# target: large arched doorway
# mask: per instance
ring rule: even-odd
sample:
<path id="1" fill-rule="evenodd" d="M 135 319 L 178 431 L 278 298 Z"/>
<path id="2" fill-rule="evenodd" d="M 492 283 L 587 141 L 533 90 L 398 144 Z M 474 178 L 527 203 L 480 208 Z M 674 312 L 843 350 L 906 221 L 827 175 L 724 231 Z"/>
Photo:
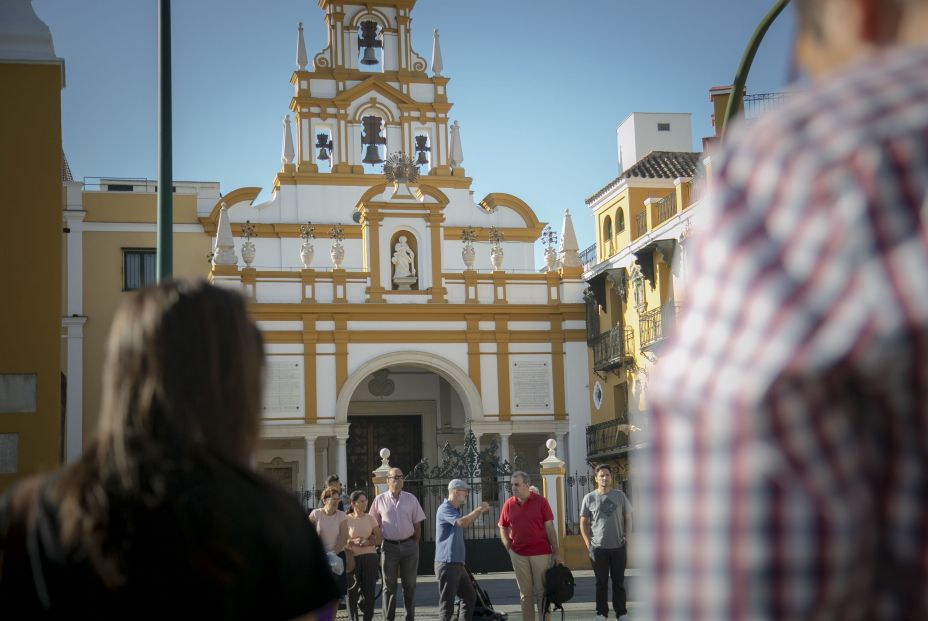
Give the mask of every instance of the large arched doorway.
<path id="1" fill-rule="evenodd" d="M 463 440 L 467 420 L 476 414 L 482 419 L 482 411 L 478 393 L 469 378 L 454 364 L 440 357 L 419 352 L 404 352 L 377 357 L 360 366 L 346 383 L 337 403 L 337 417 L 350 424 L 347 445 L 347 480 L 350 487 L 369 487 L 372 471 L 380 465 L 379 450 L 387 446 L 391 451 L 391 464 L 409 472 L 423 457 L 433 463 L 440 458 L 440 447 L 447 443 L 458 446 Z"/>

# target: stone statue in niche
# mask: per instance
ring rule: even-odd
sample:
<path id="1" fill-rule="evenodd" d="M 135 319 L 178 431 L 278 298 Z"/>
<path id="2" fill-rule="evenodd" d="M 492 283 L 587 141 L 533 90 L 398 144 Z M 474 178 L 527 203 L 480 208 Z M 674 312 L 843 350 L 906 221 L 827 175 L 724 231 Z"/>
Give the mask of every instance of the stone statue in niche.
<path id="1" fill-rule="evenodd" d="M 407 243 L 407 236 L 401 235 L 395 245 L 395 249 L 391 262 L 395 266 L 394 270 L 393 281 L 399 290 L 411 290 L 411 285 L 416 282 L 415 256 L 412 250 Z"/>

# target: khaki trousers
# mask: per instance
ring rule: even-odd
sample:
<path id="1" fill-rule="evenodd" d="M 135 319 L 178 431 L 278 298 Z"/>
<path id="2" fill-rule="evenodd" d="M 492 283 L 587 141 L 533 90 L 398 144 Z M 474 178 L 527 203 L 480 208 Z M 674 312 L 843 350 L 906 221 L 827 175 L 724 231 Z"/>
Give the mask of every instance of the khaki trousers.
<path id="1" fill-rule="evenodd" d="M 523 556 L 509 550 L 510 557 L 520 594 L 520 602 L 523 621 L 536 621 L 535 611 L 538 611 L 537 619 L 541 621 L 545 619 L 543 607 L 544 591 L 544 577 L 545 573 L 552 563 L 552 558 L 550 554 L 531 556 Z"/>

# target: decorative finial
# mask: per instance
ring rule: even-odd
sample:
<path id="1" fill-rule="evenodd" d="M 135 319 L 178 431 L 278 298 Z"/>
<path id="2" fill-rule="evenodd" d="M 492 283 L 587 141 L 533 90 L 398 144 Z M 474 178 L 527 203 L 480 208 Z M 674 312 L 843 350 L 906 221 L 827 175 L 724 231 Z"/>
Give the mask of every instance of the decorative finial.
<path id="1" fill-rule="evenodd" d="M 579 257 L 579 249 L 570 214 L 569 209 L 565 209 L 562 227 L 561 237 L 558 255 L 560 265 L 563 267 L 583 267 Z"/>
<path id="2" fill-rule="evenodd" d="M 296 61 L 297 69 L 301 71 L 306 69 L 308 61 L 303 31 L 303 26 L 302 22 L 299 22 L 298 27 L 298 35 Z"/>
<path id="3" fill-rule="evenodd" d="M 557 445 L 557 441 L 552 438 L 546 441 L 546 446 L 549 452 L 548 457 L 555 457 L 555 455 Z"/>
<path id="4" fill-rule="evenodd" d="M 452 125 L 451 129 L 450 146 L 450 161 L 452 168 L 461 168 L 464 160 L 461 142 L 459 121 L 455 120 Z"/>
<path id="5" fill-rule="evenodd" d="M 418 167 L 414 159 L 401 152 L 397 152 L 389 155 L 383 167 L 384 175 L 387 181 L 400 184 L 407 183 L 413 183 L 418 180 L 419 172 Z"/>
<path id="6" fill-rule="evenodd" d="M 219 216 L 212 260 L 213 266 L 234 266 L 238 264 L 238 259 L 235 253 L 234 239 L 232 233 L 226 203 L 221 201 Z"/>
<path id="7" fill-rule="evenodd" d="M 431 60 L 433 74 L 436 76 L 441 76 L 441 72 L 443 68 L 441 52 L 439 42 L 439 32 L 437 28 L 434 31 L 433 38 L 432 61 Z"/>
<path id="8" fill-rule="evenodd" d="M 294 159 L 295 153 L 290 124 L 289 114 L 284 117 L 283 122 L 282 150 L 281 163 L 284 165 L 292 164 Z"/>

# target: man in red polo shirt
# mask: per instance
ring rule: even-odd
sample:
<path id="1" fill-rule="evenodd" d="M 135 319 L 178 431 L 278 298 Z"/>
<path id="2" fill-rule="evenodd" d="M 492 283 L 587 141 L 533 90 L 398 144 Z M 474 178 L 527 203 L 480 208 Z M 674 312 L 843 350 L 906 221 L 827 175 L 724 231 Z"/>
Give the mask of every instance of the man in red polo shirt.
<path id="1" fill-rule="evenodd" d="M 544 612 L 542 608 L 544 589 L 544 575 L 548 568 L 559 561 L 557 537 L 552 510 L 544 497 L 531 491 L 529 477 L 525 472 L 517 471 L 510 476 L 513 495 L 503 505 L 498 525 L 502 542 L 509 552 L 520 594 L 523 621 L 534 621 L 537 607 L 539 621 L 544 621 Z"/>

